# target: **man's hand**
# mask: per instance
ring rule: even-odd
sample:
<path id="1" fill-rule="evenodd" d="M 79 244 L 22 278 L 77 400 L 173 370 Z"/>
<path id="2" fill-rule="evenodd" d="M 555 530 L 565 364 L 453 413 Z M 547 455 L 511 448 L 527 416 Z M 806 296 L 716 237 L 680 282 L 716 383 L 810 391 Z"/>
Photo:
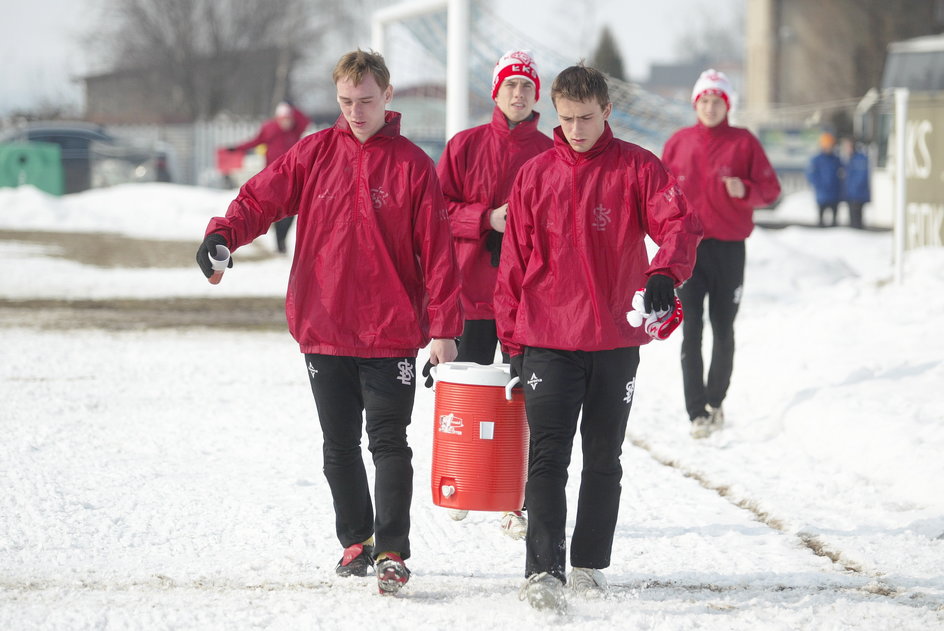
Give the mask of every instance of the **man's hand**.
<path id="1" fill-rule="evenodd" d="M 507 212 L 508 204 L 506 203 L 501 206 L 491 210 L 489 219 L 491 228 L 497 232 L 502 233 L 505 231 L 506 227 Z"/>
<path id="2" fill-rule="evenodd" d="M 430 345 L 430 360 L 431 365 L 437 365 L 441 363 L 451 362 L 455 360 L 457 356 L 457 346 L 454 338 L 442 338 L 434 339 Z"/>
<path id="3" fill-rule="evenodd" d="M 212 277 L 213 271 L 209 256 L 210 251 L 216 252 L 216 246 L 221 245 L 228 248 L 228 244 L 225 238 L 221 235 L 217 233 L 212 233 L 207 236 L 199 247 L 196 256 L 196 260 L 204 275 L 208 278 Z M 230 257 L 228 265 L 229 269 L 233 267 L 233 261 Z"/>
<path id="4" fill-rule="evenodd" d="M 739 199 L 743 198 L 746 193 L 746 188 L 742 180 L 736 177 L 724 177 L 723 180 L 728 194 L 732 197 Z"/>
<path id="5" fill-rule="evenodd" d="M 659 311 L 667 311 L 674 308 L 675 295 L 674 292 L 674 281 L 669 277 L 662 274 L 653 274 L 648 280 L 645 287 L 644 300 L 644 308 L 646 313 L 649 314 Z"/>

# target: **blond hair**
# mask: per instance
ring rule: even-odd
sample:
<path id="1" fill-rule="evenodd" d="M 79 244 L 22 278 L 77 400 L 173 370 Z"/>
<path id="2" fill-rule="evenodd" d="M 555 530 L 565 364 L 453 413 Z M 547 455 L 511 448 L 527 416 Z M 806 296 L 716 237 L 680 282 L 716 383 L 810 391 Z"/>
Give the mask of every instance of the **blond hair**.
<path id="1" fill-rule="evenodd" d="M 390 74 L 383 57 L 380 53 L 364 51 L 357 49 L 342 56 L 337 63 L 331 75 L 334 83 L 344 79 L 349 80 L 355 85 L 359 85 L 369 72 L 373 77 L 381 90 L 385 90 L 390 84 Z"/>

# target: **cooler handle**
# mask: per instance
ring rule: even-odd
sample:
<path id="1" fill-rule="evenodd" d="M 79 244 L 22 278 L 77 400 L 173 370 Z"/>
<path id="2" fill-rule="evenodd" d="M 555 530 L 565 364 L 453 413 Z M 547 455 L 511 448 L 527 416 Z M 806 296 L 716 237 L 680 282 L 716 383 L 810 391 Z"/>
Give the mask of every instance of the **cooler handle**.
<path id="1" fill-rule="evenodd" d="M 514 386 L 518 384 L 520 380 L 519 376 L 514 376 L 505 387 L 505 394 L 506 400 L 511 401 L 512 399 L 512 390 Z"/>

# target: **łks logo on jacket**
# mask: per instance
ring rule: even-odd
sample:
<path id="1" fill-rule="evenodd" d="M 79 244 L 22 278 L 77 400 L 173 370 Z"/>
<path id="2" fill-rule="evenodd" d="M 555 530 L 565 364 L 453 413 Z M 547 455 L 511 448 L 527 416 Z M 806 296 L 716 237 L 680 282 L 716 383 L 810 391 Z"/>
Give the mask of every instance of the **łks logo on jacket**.
<path id="1" fill-rule="evenodd" d="M 382 186 L 378 186 L 378 187 L 370 189 L 370 192 L 372 203 L 375 209 L 381 209 L 386 203 L 389 198 L 389 194 L 385 191 Z"/>
<path id="2" fill-rule="evenodd" d="M 611 216 L 611 210 L 601 204 L 594 208 L 594 216 L 592 224 L 591 224 L 594 229 L 598 231 L 605 231 L 612 220 Z"/>
<path id="3" fill-rule="evenodd" d="M 670 203 L 672 202 L 682 194 L 677 184 L 665 189 L 663 194 L 664 200 Z M 684 182 L 687 176 L 681 175 L 677 177 L 677 182 Z"/>

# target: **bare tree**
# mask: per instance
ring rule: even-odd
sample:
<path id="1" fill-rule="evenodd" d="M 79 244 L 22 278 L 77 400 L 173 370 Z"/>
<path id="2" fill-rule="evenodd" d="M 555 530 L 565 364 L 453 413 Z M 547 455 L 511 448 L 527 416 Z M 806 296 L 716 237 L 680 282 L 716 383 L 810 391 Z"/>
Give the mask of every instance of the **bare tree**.
<path id="1" fill-rule="evenodd" d="M 722 24 L 707 9 L 701 9 L 701 19 L 694 21 L 701 26 L 697 29 L 691 29 L 677 39 L 675 46 L 677 57 L 680 61 L 705 63 L 715 65 L 721 62 L 736 62 L 744 59 L 743 14 L 738 14 L 733 24 Z"/>
<path id="2" fill-rule="evenodd" d="M 263 2 L 246 2 L 242 0 L 103 0 L 105 33 L 96 33 L 99 57 L 110 70 L 137 72 L 155 98 L 168 99 L 187 119 L 211 118 L 237 101 L 259 103 L 259 108 L 269 113 L 277 101 L 292 96 L 291 75 L 297 64 L 308 54 L 317 54 L 317 43 L 327 31 L 347 27 L 351 21 L 351 3 L 338 3 L 327 0 L 267 0 Z"/>

